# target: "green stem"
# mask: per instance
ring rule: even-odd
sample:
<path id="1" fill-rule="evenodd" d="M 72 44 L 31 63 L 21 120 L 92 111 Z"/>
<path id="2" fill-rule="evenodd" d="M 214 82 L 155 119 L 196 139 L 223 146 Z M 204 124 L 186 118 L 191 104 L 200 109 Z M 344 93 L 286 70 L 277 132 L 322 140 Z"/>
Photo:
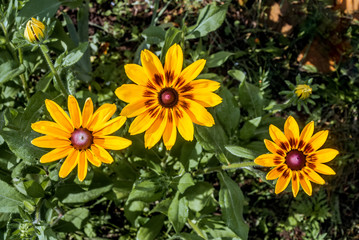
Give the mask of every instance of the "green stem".
<path id="1" fill-rule="evenodd" d="M 242 162 L 240 163 L 235 163 L 227 165 L 223 165 L 214 167 L 209 167 L 202 170 L 200 170 L 194 173 L 195 175 L 211 173 L 213 172 L 225 170 L 236 169 L 242 168 L 249 167 L 257 166 L 257 164 L 253 162 Z"/>
<path id="2" fill-rule="evenodd" d="M 23 86 L 26 96 L 27 100 L 31 99 L 30 98 L 30 95 L 26 79 L 25 78 L 24 74 L 20 74 L 20 78 L 22 82 Z M 21 48 L 18 49 L 19 61 L 20 65 L 23 64 L 23 53 L 21 49 Z"/>
<path id="3" fill-rule="evenodd" d="M 61 91 L 66 98 L 68 95 L 68 93 L 55 68 L 51 60 L 49 55 L 48 54 L 48 49 L 46 45 L 42 44 L 39 44 L 40 48 L 47 62 L 49 67 L 55 78 L 54 79 L 57 84 L 60 88 Z"/>
<path id="4" fill-rule="evenodd" d="M 197 225 L 193 223 L 190 219 L 187 219 L 188 224 L 189 224 L 196 233 L 201 237 L 206 240 L 208 239 L 203 233 L 201 230 L 202 229 L 199 229 Z"/>
<path id="5" fill-rule="evenodd" d="M 0 25 L 3 31 L 6 43 L 6 47 L 7 49 L 11 54 L 13 58 L 13 59 L 17 60 L 17 57 L 15 53 L 14 48 L 9 39 L 7 30 L 5 26 L 1 21 L 0 24 Z"/>

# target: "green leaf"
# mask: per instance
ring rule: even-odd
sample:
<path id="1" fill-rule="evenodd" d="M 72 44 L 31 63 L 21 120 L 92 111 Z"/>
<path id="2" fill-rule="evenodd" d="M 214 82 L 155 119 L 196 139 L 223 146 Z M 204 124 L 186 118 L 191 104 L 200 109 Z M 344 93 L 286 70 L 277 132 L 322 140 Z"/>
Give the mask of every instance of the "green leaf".
<path id="1" fill-rule="evenodd" d="M 86 221 L 90 214 L 89 210 L 85 208 L 76 208 L 70 210 L 64 214 L 64 215 L 58 223 L 53 229 L 56 231 L 63 232 L 74 232 L 74 231 L 82 229 Z"/>
<path id="2" fill-rule="evenodd" d="M 166 32 L 163 28 L 156 26 L 150 26 L 142 32 L 142 34 L 145 39 L 146 43 L 151 44 L 158 44 L 164 41 L 165 39 Z"/>
<path id="3" fill-rule="evenodd" d="M 204 239 L 199 236 L 195 234 L 185 233 L 181 233 L 179 234 L 178 234 L 174 236 L 176 238 L 172 238 L 170 239 L 175 239 L 190 240 L 202 240 Z"/>
<path id="4" fill-rule="evenodd" d="M 73 65 L 79 61 L 82 57 L 86 51 L 88 46 L 88 42 L 83 42 L 79 44 L 79 46 L 69 52 L 63 60 L 62 65 L 64 67 L 69 67 Z"/>
<path id="5" fill-rule="evenodd" d="M 186 37 L 186 39 L 192 39 L 201 37 L 205 36 L 210 32 L 214 31 L 219 28 L 222 24 L 225 18 L 228 6 L 228 4 L 225 4 L 219 7 L 214 4 L 209 4 L 201 10 L 196 24 L 188 28 L 188 33 Z"/>
<path id="6" fill-rule="evenodd" d="M 222 103 L 215 107 L 215 111 L 218 118 L 221 124 L 225 129 L 228 135 L 232 135 L 234 130 L 236 130 L 238 126 L 240 119 L 240 109 L 237 102 L 234 97 L 233 94 L 226 88 L 224 87 L 219 91 L 218 95 L 222 97 Z"/>
<path id="7" fill-rule="evenodd" d="M 243 82 L 245 80 L 246 76 L 246 75 L 243 71 L 235 69 L 231 70 L 229 70 L 228 73 L 229 75 L 240 82 Z"/>
<path id="8" fill-rule="evenodd" d="M 166 32 L 164 46 L 162 47 L 161 58 L 160 58 L 162 63 L 164 62 L 165 56 L 168 50 L 173 44 L 178 43 L 179 43 L 182 37 L 182 31 L 176 28 L 173 27 L 169 29 Z"/>
<path id="9" fill-rule="evenodd" d="M 253 118 L 258 117 L 262 115 L 263 107 L 263 97 L 261 93 L 259 88 L 256 86 L 246 82 L 247 81 L 243 81 L 240 86 L 239 89 L 239 95 L 238 95 L 240 102 L 241 106 L 248 111 L 249 116 Z"/>
<path id="10" fill-rule="evenodd" d="M 227 51 L 221 51 L 216 53 L 215 53 L 211 55 L 207 58 L 206 66 L 209 68 L 217 67 L 221 66 L 224 62 L 226 62 L 229 57 L 235 54 Z"/>
<path id="11" fill-rule="evenodd" d="M 240 237 L 244 240 L 248 238 L 248 234 L 249 228 L 245 222 L 243 218 L 243 209 L 244 197 L 242 192 L 237 183 L 236 183 L 223 172 L 219 172 L 218 177 L 220 180 L 219 203 L 222 211 L 222 218 L 226 223 L 227 226 L 232 230 Z"/>
<path id="12" fill-rule="evenodd" d="M 11 186 L 7 183 L 1 180 L 0 181 L 0 190 L 1 188 L 0 195 L 0 212 L 3 213 L 18 213 L 19 211 L 18 206 L 22 207 L 23 205 L 23 201 L 25 201 L 26 197 L 20 193 L 13 187 Z"/>
<path id="13" fill-rule="evenodd" d="M 136 238 L 138 240 L 151 240 L 155 239 L 158 234 L 161 230 L 163 226 L 165 217 L 165 216 L 161 214 L 159 215 L 153 216 L 145 225 L 138 230 Z"/>
<path id="14" fill-rule="evenodd" d="M 240 130 L 240 138 L 244 140 L 248 140 L 253 137 L 254 134 L 261 121 L 262 117 L 259 117 L 252 119 L 245 122 L 243 126 Z"/>
<path id="15" fill-rule="evenodd" d="M 191 186 L 195 185 L 195 184 L 190 173 L 186 173 L 180 178 L 177 188 L 178 186 L 178 190 L 183 194 L 186 189 Z"/>
<path id="16" fill-rule="evenodd" d="M 188 205 L 190 209 L 196 212 L 198 212 L 202 210 L 207 204 L 213 196 L 214 189 L 212 185 L 207 182 L 197 182 L 196 185 L 188 189 L 185 194 L 186 198 L 188 201 Z"/>
<path id="17" fill-rule="evenodd" d="M 16 21 L 22 23 L 28 20 L 32 17 L 36 17 L 41 20 L 41 19 L 45 17 L 50 18 L 54 16 L 57 10 L 61 3 L 57 0 L 32 0 L 27 2 L 26 2 L 25 6 L 19 11 Z"/>
<path id="18" fill-rule="evenodd" d="M 256 158 L 256 154 L 251 151 L 251 150 L 238 146 L 225 146 L 226 149 L 232 154 L 238 157 L 248 159 L 252 159 L 252 160 Z"/>
<path id="19" fill-rule="evenodd" d="M 137 181 L 136 181 L 130 194 L 128 198 L 128 201 L 133 201 L 138 200 L 146 202 L 152 202 L 161 199 L 163 195 L 164 191 L 163 185 L 160 180 L 156 179 L 149 179 L 151 180 Z"/>
<path id="20" fill-rule="evenodd" d="M 24 182 L 25 189 L 27 193 L 30 197 L 39 198 L 40 198 L 44 197 L 45 193 L 43 189 L 39 183 L 33 180 L 29 180 L 29 181 Z"/>
<path id="21" fill-rule="evenodd" d="M 189 212 L 188 207 L 188 203 L 185 197 L 179 197 L 180 193 L 178 190 L 177 192 L 169 207 L 168 212 L 168 217 L 174 228 L 177 234 L 181 231 L 185 224 L 187 220 Z"/>
<path id="22" fill-rule="evenodd" d="M 143 211 L 147 204 L 141 201 L 127 201 L 124 208 L 125 216 L 131 223 L 133 225 L 135 225 L 136 220 L 138 216 L 142 214 Z"/>
<path id="23" fill-rule="evenodd" d="M 15 67 L 16 64 L 12 61 L 8 61 L 0 65 L 0 74 L 1 72 L 0 79 L 0 85 L 1 85 L 10 80 L 16 77 L 25 72 L 25 66 L 23 65 L 21 65 L 17 67 Z"/>

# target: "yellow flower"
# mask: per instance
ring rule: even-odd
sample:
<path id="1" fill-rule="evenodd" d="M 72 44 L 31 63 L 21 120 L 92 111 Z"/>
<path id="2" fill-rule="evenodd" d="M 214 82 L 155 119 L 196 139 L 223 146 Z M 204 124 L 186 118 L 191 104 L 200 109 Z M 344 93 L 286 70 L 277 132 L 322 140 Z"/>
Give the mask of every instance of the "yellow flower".
<path id="1" fill-rule="evenodd" d="M 81 112 L 77 100 L 71 94 L 68 98 L 68 109 L 70 114 L 70 118 L 61 107 L 53 101 L 49 100 L 45 100 L 46 107 L 55 122 L 47 121 L 40 121 L 32 124 L 31 128 L 35 131 L 47 135 L 33 139 L 31 143 L 37 147 L 46 148 L 56 148 L 39 158 L 41 163 L 49 163 L 67 157 L 60 168 L 59 177 L 64 178 L 77 166 L 79 180 L 83 181 L 87 175 L 88 161 L 98 167 L 103 163 L 111 164 L 113 159 L 106 149 L 119 150 L 123 149 L 131 145 L 131 141 L 121 137 L 115 136 L 106 136 L 118 130 L 126 121 L 126 117 L 120 116 L 109 120 L 115 112 L 116 108 L 115 104 L 103 104 L 98 110 L 93 113 L 93 102 L 89 97 L 86 101 L 82 113 Z"/>
<path id="2" fill-rule="evenodd" d="M 41 41 L 44 37 L 45 29 L 45 25 L 40 21 L 34 18 L 30 18 L 32 19 L 27 22 L 26 27 L 24 32 L 24 36 L 28 41 L 32 43 Z"/>
<path id="3" fill-rule="evenodd" d="M 130 126 L 129 131 L 131 135 L 139 134 L 145 131 L 145 147 L 151 148 L 163 137 L 164 144 L 169 151 L 172 147 L 176 140 L 177 129 L 184 139 L 188 141 L 193 140 L 194 128 L 193 123 L 209 127 L 213 126 L 215 123 L 211 114 L 207 111 L 205 107 L 212 107 L 222 102 L 222 98 L 212 92 L 219 88 L 220 84 L 214 81 L 204 79 L 194 80 L 200 73 L 203 69 L 206 61 L 202 59 L 195 62 L 190 65 L 182 71 L 183 59 L 183 53 L 181 47 L 175 43 L 168 51 L 166 55 L 164 69 L 157 56 L 147 50 L 141 51 L 141 58 L 142 66 L 134 64 L 129 64 L 125 65 L 125 71 L 127 75 L 135 84 L 125 84 L 117 88 L 115 92 L 119 99 L 129 103 L 121 112 L 121 116 L 132 117 L 136 117 Z"/>
<path id="4" fill-rule="evenodd" d="M 298 85 L 295 90 L 296 90 L 295 92 L 297 96 L 301 99 L 307 99 L 312 93 L 312 88 L 309 86 L 304 84 L 302 85 Z"/>
<path id="5" fill-rule="evenodd" d="M 310 181 L 319 184 L 325 184 L 324 179 L 315 172 L 328 175 L 334 175 L 335 173 L 332 169 L 323 163 L 329 162 L 336 157 L 339 152 L 337 150 L 329 148 L 318 150 L 325 142 L 328 135 L 328 130 L 320 131 L 313 136 L 314 128 L 314 123 L 313 121 L 306 125 L 300 135 L 299 128 L 295 119 L 290 116 L 286 121 L 284 127 L 284 133 L 273 125 L 270 125 L 269 132 L 273 142 L 265 138 L 264 142 L 267 148 L 272 154 L 265 154 L 261 155 L 254 160 L 256 164 L 268 167 L 275 167 L 266 176 L 266 180 L 273 180 L 278 178 L 275 189 L 276 194 L 282 192 L 288 185 L 292 179 L 292 191 L 295 198 L 299 190 L 300 184 L 303 189 L 308 195 L 312 195 L 312 187 Z"/>

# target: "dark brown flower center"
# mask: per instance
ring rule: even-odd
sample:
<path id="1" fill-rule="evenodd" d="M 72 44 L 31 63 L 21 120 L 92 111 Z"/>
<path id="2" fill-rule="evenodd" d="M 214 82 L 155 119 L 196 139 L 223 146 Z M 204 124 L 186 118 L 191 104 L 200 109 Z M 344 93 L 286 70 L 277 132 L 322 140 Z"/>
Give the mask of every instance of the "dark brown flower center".
<path id="1" fill-rule="evenodd" d="M 305 165 L 306 161 L 306 156 L 300 151 L 296 150 L 292 150 L 287 154 L 286 159 L 286 163 L 288 167 L 292 170 L 298 170 L 302 169 Z"/>
<path id="2" fill-rule="evenodd" d="M 158 95 L 158 99 L 160 104 L 164 107 L 168 108 L 173 107 L 177 104 L 178 100 L 178 94 L 176 90 L 172 88 L 163 88 Z"/>
<path id="3" fill-rule="evenodd" d="M 75 129 L 73 133 L 72 132 L 71 137 L 70 139 L 73 146 L 75 148 L 79 150 L 84 150 L 90 147 L 93 142 L 93 138 L 92 133 L 88 130 L 84 128 L 78 128 L 80 129 Z"/>

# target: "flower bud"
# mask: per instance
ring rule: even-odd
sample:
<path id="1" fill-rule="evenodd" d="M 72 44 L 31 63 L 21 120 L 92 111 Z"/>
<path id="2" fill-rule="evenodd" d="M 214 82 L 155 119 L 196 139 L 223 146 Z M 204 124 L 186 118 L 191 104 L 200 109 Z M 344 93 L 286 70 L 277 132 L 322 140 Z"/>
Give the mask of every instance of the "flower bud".
<path id="1" fill-rule="evenodd" d="M 41 41 L 44 37 L 45 29 L 45 25 L 40 21 L 34 18 L 30 18 L 32 19 L 27 22 L 26 27 L 24 32 L 24 36 L 29 42 L 33 43 Z"/>
<path id="2" fill-rule="evenodd" d="M 298 97 L 298 98 L 303 99 L 303 100 L 308 98 L 312 93 L 312 88 L 309 86 L 305 84 L 301 85 L 298 85 L 295 90 L 295 92 Z"/>

